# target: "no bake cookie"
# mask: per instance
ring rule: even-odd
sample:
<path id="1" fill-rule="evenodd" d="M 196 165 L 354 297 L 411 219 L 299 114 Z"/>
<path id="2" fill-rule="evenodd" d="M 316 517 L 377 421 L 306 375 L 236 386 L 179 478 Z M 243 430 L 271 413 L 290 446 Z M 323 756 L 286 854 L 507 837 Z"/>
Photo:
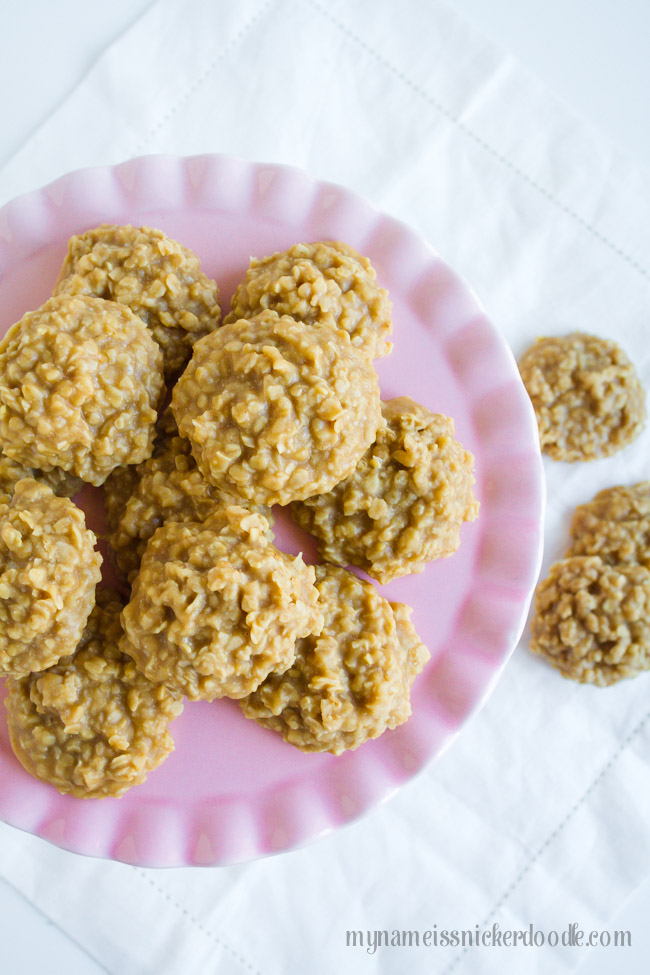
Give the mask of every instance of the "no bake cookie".
<path id="1" fill-rule="evenodd" d="M 162 354 L 143 323 L 125 306 L 95 298 L 61 295 L 46 302 L 40 309 L 28 313 L 9 330 L 0 344 L 0 440 L 4 454 L 28 469 L 35 468 L 47 471 L 58 468 L 99 486 L 117 466 L 141 462 L 151 455 L 157 407 L 163 391 Z"/>
<path id="2" fill-rule="evenodd" d="M 358 746 L 407 720 L 411 713 L 410 696 L 412 683 L 429 658 L 429 653 L 420 640 L 410 620 L 410 609 L 402 604 L 388 602 L 370 584 L 359 579 L 345 569 L 322 565 L 316 567 L 316 585 L 324 621 L 322 631 L 299 641 L 295 661 L 282 673 L 272 673 L 255 692 L 240 703 L 244 714 L 266 727 L 279 732 L 288 742 L 305 751 L 328 751 L 338 754 Z"/>
<path id="3" fill-rule="evenodd" d="M 639 434 L 646 416 L 644 390 L 629 359 L 614 341 L 583 333 L 572 333 L 568 335 L 539 338 L 525 353 L 519 363 L 520 373 L 533 404 L 538 424 L 541 448 L 555 460 L 582 461 L 609 456 L 626 446 Z"/>
<path id="4" fill-rule="evenodd" d="M 195 458 L 206 480 L 229 494 L 259 505 L 284 504 L 326 491 L 350 474 L 374 439 L 381 420 L 378 379 L 369 359 L 356 350 L 344 332 L 297 322 L 293 318 L 266 311 L 249 320 L 238 320 L 201 339 L 195 346 L 193 357 L 173 391 L 172 406 L 180 434 L 190 440 Z"/>
<path id="5" fill-rule="evenodd" d="M 6 703 L 11 744 L 16 755 L 28 772 L 64 792 L 80 798 L 116 797 L 143 781 L 149 772 L 160 764 L 174 748 L 168 723 L 182 712 L 182 700 L 162 685 L 154 685 L 138 672 L 132 659 L 118 650 L 123 628 L 119 620 L 124 602 L 116 592 L 99 589 L 97 601 L 75 653 L 49 669 L 18 679 L 9 679 Z"/>
<path id="6" fill-rule="evenodd" d="M 161 682 L 192 699 L 241 698 L 255 689 L 273 669 L 286 670 L 296 654 L 296 640 L 320 629 L 323 617 L 318 609 L 313 567 L 276 549 L 271 541 L 269 522 L 262 516 L 238 506 L 220 507 L 202 524 L 171 522 L 159 528 L 149 540 L 123 616 L 125 635 L 121 647 L 133 657 L 139 669 L 152 681 Z"/>
<path id="7" fill-rule="evenodd" d="M 376 440 L 364 455 L 353 472 L 330 491 L 292 504 L 291 513 L 299 525 L 317 538 L 321 558 L 343 566 L 351 564 L 363 569 L 383 584 L 399 576 L 423 571 L 427 562 L 451 555 L 459 546 L 461 524 L 477 517 L 478 505 L 473 493 L 473 458 L 454 437 L 454 421 L 443 415 L 433 413 L 408 397 L 401 397 L 382 403 L 383 422 L 378 431 Z"/>
<path id="8" fill-rule="evenodd" d="M 195 341 L 220 325 L 220 312 L 217 283 L 202 273 L 199 258 L 189 249 L 157 229 L 148 227 L 120 226 L 106 224 L 70 238 L 67 255 L 56 283 L 55 294 L 88 295 L 111 300 L 127 306 L 145 323 L 163 352 L 165 374 L 168 378 L 178 372 L 189 359 Z"/>
<path id="9" fill-rule="evenodd" d="M 368 259 L 340 240 L 299 244 L 261 259 L 252 259 L 244 281 L 237 289 L 232 300 L 232 310 L 225 319 L 226 323 L 254 316 L 268 308 L 282 315 L 289 315 L 300 321 L 346 331 L 353 345 L 372 358 L 386 355 L 391 347 L 388 338 L 392 330 L 391 315 L 392 306 L 386 291 L 378 286 L 375 271 Z"/>

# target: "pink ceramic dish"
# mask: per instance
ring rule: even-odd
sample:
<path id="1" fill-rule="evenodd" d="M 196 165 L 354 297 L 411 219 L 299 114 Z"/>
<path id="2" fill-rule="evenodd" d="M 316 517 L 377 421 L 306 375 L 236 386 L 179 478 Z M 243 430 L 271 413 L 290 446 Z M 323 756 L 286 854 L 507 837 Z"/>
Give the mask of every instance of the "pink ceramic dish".
<path id="1" fill-rule="evenodd" d="M 38 191 L 16 199 L 0 210 L 0 333 L 50 295 L 70 235 L 105 222 L 154 225 L 190 247 L 201 257 L 204 270 L 218 280 L 225 309 L 251 255 L 262 256 L 303 240 L 342 239 L 369 256 L 394 303 L 394 352 L 377 363 L 383 398 L 405 394 L 455 419 L 457 437 L 475 454 L 480 517 L 463 528 L 461 549 L 451 558 L 430 565 L 423 574 L 399 580 L 381 589 L 387 596 L 414 606 L 413 621 L 433 657 L 414 685 L 412 717 L 405 725 L 345 755 L 304 754 L 244 717 L 234 701 L 189 704 L 172 727 L 177 749 L 167 762 L 120 800 L 77 800 L 30 777 L 12 755 L 4 719 L 0 720 L 0 818 L 74 852 L 149 866 L 233 863 L 302 845 L 352 819 L 386 798 L 442 750 L 487 697 L 520 635 L 539 570 L 543 508 L 543 478 L 534 417 L 511 353 L 466 286 L 414 232 L 351 192 L 287 167 L 254 164 L 224 156 L 193 157 L 143 157 L 118 166 L 77 171 Z M 278 545 L 316 561 L 315 545 L 280 515 L 276 522 Z"/>

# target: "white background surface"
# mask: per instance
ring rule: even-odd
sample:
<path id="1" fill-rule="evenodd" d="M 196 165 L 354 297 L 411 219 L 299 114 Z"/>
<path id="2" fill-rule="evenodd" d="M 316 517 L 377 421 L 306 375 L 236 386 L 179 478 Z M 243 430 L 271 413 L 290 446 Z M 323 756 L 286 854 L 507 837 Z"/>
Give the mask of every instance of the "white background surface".
<path id="1" fill-rule="evenodd" d="M 650 89 L 650 61 L 647 42 L 650 37 L 650 4 L 645 0 L 524 0 L 451 0 L 453 6 L 544 80 L 571 107 L 639 161 L 650 167 L 650 128 L 647 124 L 647 93 Z M 114 0 L 102 6 L 78 0 L 24 0 L 20 3 L 3 5 L 0 39 L 0 90 L 4 92 L 0 160 L 6 160 L 74 87 L 101 52 L 150 5 L 151 0 Z M 0 970 L 3 975 L 35 975 L 44 970 L 71 975 L 90 975 L 104 970 L 9 887 L 0 880 Z M 604 950 L 592 952 L 580 971 L 584 975 L 604 975 L 616 969 L 617 975 L 637 975 L 647 972 L 650 948 L 647 920 L 650 910 L 650 881 L 643 886 L 609 926 L 632 930 L 633 951 L 613 955 Z"/>

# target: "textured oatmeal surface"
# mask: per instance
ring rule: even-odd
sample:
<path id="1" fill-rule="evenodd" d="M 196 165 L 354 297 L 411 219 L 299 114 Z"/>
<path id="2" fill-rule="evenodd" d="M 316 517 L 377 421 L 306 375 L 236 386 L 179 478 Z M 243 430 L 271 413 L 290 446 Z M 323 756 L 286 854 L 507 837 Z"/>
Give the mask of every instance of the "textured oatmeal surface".
<path id="1" fill-rule="evenodd" d="M 9 679 L 6 703 L 11 743 L 16 755 L 28 772 L 64 792 L 80 798 L 97 798 L 120 795 L 146 778 L 147 773 L 159 765 L 174 748 L 168 725 L 182 710 L 182 700 L 162 685 L 154 685 L 138 672 L 132 659 L 118 650 L 122 632 L 120 616 L 123 605 L 121 597 L 109 590 L 99 589 L 95 606 L 76 652 L 49 669 L 18 679 Z"/>
<path id="2" fill-rule="evenodd" d="M 149 541 L 123 617 L 126 634 L 122 646 L 148 678 L 163 683 L 193 699 L 212 699 L 225 696 L 239 698 L 253 691 L 273 669 L 285 670 L 293 660 L 298 639 L 320 629 L 323 620 L 317 602 L 313 568 L 277 550 L 270 540 L 270 525 L 264 517 L 238 506 L 219 507 L 203 524 L 170 522 L 157 530 Z"/>
<path id="3" fill-rule="evenodd" d="M 96 538 L 92 531 L 86 528 L 83 512 L 67 499 L 55 496 L 49 487 L 32 479 L 17 481 L 11 503 L 0 506 L 0 671 L 19 677 L 52 665 L 75 650 L 95 601 L 95 587 L 101 576 L 101 556 L 95 549 Z"/>
<path id="4" fill-rule="evenodd" d="M 227 493 L 259 505 L 285 504 L 329 489 L 350 474 L 375 437 L 381 418 L 378 381 L 370 360 L 353 348 L 344 332 L 307 325 L 267 310 L 251 320 L 240 320 L 219 329 L 196 343 L 193 358 L 173 391 L 172 406 L 181 435 L 189 439 L 199 467 L 207 480 Z"/>
<path id="5" fill-rule="evenodd" d="M 568 335 L 540 338 L 526 351 L 519 363 L 520 372 L 536 413 L 542 450 L 557 460 L 578 461 L 608 456 L 623 448 L 639 434 L 646 416 L 645 392 L 629 359 L 615 342 L 583 333 L 572 333 Z"/>
<path id="6" fill-rule="evenodd" d="M 9 330 L 0 344 L 0 440 L 4 454 L 27 468 L 47 470 L 57 467 L 99 486 L 117 466 L 141 462 L 151 454 L 157 406 L 163 390 L 161 352 L 143 323 L 125 306 L 95 298 L 61 295 L 46 302 L 40 309 L 28 313 Z"/>
<path id="7" fill-rule="evenodd" d="M 188 441 L 177 436 L 168 438 L 164 450 L 137 467 L 136 477 L 108 536 L 108 540 L 119 569 L 131 584 L 137 574 L 148 541 L 158 527 L 171 521 L 190 522 L 202 522 L 222 500 L 219 490 L 208 484 L 196 466 Z M 115 512 L 116 502 L 112 503 L 111 510 Z M 124 490 L 128 488 L 125 477 Z"/>
<path id="8" fill-rule="evenodd" d="M 601 491 L 591 501 L 577 507 L 571 525 L 572 542 L 568 555 L 597 555 L 610 564 L 625 563 L 640 563 L 650 569 L 650 482 L 644 481 L 631 486 L 618 485 Z"/>
<path id="9" fill-rule="evenodd" d="M 57 468 L 47 471 L 26 468 L 0 452 L 0 503 L 8 504 L 12 498 L 16 483 L 20 480 L 26 478 L 34 478 L 49 486 L 56 495 L 64 497 L 72 497 L 79 491 L 83 484 L 81 479 Z"/>
<path id="10" fill-rule="evenodd" d="M 159 526 L 170 521 L 191 521 L 202 522 L 214 509 L 217 504 L 225 505 L 239 502 L 204 480 L 192 454 L 190 442 L 180 436 L 171 410 L 168 406 L 159 416 L 152 457 L 138 465 L 116 469 L 102 486 L 107 519 L 108 540 L 118 571 L 128 582 L 132 582 L 138 570 L 148 540 Z M 246 504 L 246 507 L 259 511 L 272 524 L 273 516 L 270 508 Z"/>
<path id="11" fill-rule="evenodd" d="M 539 585 L 535 596 L 532 626 L 531 649 L 544 657 L 566 677 L 584 683 L 606 686 L 628 677 L 632 677 L 650 667 L 650 570 L 638 564 L 607 565 L 599 556 L 568 556 L 552 565 L 546 579 Z"/>
<path id="12" fill-rule="evenodd" d="M 102 493 L 106 515 L 107 530 L 109 534 L 117 530 L 118 522 L 123 513 L 129 499 L 136 488 L 140 475 L 145 463 L 144 461 L 139 464 L 118 467 L 111 473 L 102 486 Z M 170 407 L 168 406 L 159 413 L 155 426 L 155 435 L 153 446 L 152 458 L 156 458 L 166 451 L 171 441 L 178 436 L 178 430 Z"/>
<path id="13" fill-rule="evenodd" d="M 388 338 L 392 330 L 391 313 L 392 306 L 386 291 L 378 286 L 375 271 L 368 259 L 343 242 L 298 243 L 288 250 L 260 259 L 252 259 L 244 281 L 238 288 L 232 300 L 232 310 L 225 319 L 226 323 L 254 316 L 266 308 L 311 324 L 343 329 L 349 334 L 353 345 L 373 358 L 386 355 L 391 347 Z"/>
<path id="14" fill-rule="evenodd" d="M 220 320 L 217 284 L 202 272 L 198 257 L 191 251 L 159 230 L 147 227 L 103 225 L 70 239 L 66 258 L 58 278 L 55 293 L 92 295 L 118 302 L 127 306 L 147 325 L 163 352 L 166 377 L 178 372 L 190 357 L 193 344 L 196 339 L 218 327 Z"/>
<path id="15" fill-rule="evenodd" d="M 411 713 L 410 694 L 413 681 L 429 658 L 429 653 L 419 639 L 410 620 L 410 609 L 402 604 L 389 603 L 373 587 L 344 569 L 322 564 L 316 568 L 316 585 L 325 622 L 322 631 L 299 641 L 295 662 L 283 673 L 272 673 L 241 705 L 245 715 L 278 732 L 290 743 L 305 751 L 329 751 L 335 754 L 354 748 L 407 720 Z"/>
<path id="16" fill-rule="evenodd" d="M 454 424 L 450 418 L 431 412 L 407 396 L 382 403 L 383 422 L 375 442 L 364 455 L 353 472 L 330 491 L 293 504 L 290 511 L 298 524 L 317 538 L 321 558 L 343 566 L 351 564 L 361 568 L 384 584 L 399 576 L 423 571 L 427 562 L 450 555 L 459 547 L 461 523 L 477 518 L 478 506 L 473 493 L 473 456 L 454 439 Z"/>

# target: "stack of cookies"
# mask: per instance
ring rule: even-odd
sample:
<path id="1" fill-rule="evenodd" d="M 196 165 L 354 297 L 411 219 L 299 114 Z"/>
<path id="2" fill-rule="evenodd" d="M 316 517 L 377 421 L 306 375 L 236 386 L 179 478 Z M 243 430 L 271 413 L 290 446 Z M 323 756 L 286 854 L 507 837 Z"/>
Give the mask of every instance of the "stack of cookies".
<path id="1" fill-rule="evenodd" d="M 358 567 L 383 584 L 457 550 L 462 523 L 477 517 L 472 457 L 455 438 L 452 420 L 404 397 L 382 403 L 373 359 L 390 353 L 391 304 L 368 259 L 338 241 L 303 244 L 251 263 L 222 325 L 216 284 L 202 272 L 197 256 L 156 229 L 104 225 L 72 239 L 52 299 L 12 327 L 0 346 L 0 592 L 0 667 L 8 676 L 8 713 L 13 750 L 28 771 L 65 792 L 84 797 L 121 794 L 159 764 L 174 746 L 167 726 L 186 700 L 239 699 L 244 713 L 303 750 L 341 753 L 408 720 L 412 682 L 430 657 L 410 621 L 410 608 L 388 600 L 346 566 Z M 122 585 L 121 593 L 98 586 L 101 560 L 81 510 L 68 498 L 82 481 L 101 488 L 106 510 L 107 538 Z M 314 567 L 274 546 L 272 506 L 280 506 L 316 537 L 323 563 Z"/>

